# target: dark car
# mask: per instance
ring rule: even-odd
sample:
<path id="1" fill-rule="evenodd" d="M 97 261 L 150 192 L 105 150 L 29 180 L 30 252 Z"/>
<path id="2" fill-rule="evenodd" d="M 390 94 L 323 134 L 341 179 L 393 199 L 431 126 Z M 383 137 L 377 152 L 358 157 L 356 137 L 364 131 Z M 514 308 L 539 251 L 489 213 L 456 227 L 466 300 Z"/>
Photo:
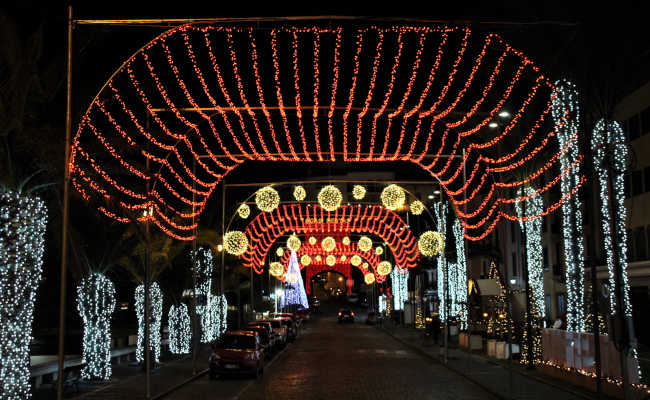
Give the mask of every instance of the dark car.
<path id="1" fill-rule="evenodd" d="M 248 322 L 247 327 L 264 327 L 268 332 L 270 347 L 275 350 L 280 344 L 280 339 L 279 335 L 276 335 L 270 322 L 262 321 L 258 320 Z"/>
<path id="2" fill-rule="evenodd" d="M 272 348 L 271 339 L 268 329 L 268 327 L 261 325 L 249 325 L 243 330 L 257 332 L 260 340 L 260 342 L 263 347 L 266 357 L 270 356 L 271 348 Z"/>
<path id="3" fill-rule="evenodd" d="M 219 375 L 250 375 L 258 378 L 263 373 L 264 365 L 264 351 L 258 333 L 254 331 L 226 331 L 222 337 L 218 345 L 215 345 L 209 359 L 210 378 L 214 379 Z"/>
<path id="4" fill-rule="evenodd" d="M 262 319 L 255 322 L 267 322 L 272 325 L 273 331 L 276 336 L 277 342 L 278 347 L 283 347 L 287 344 L 288 331 L 288 327 L 284 326 L 281 320 L 277 319 Z"/>
<path id="5" fill-rule="evenodd" d="M 353 312 L 349 309 L 345 308 L 341 308 L 338 313 L 338 321 L 339 323 L 344 322 L 354 322 L 354 312 Z"/>
<path id="6" fill-rule="evenodd" d="M 293 342 L 296 338 L 298 334 L 298 331 L 296 323 L 294 322 L 292 318 L 288 317 L 276 317 L 275 320 L 279 320 L 281 323 L 286 329 L 287 335 L 287 339 L 289 342 Z"/>

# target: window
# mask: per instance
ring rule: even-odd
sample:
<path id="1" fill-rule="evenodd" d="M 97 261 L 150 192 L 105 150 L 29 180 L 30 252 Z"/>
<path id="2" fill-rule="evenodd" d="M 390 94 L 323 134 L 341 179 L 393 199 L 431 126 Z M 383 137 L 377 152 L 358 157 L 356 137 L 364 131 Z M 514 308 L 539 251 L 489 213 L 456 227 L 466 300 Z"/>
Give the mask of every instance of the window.
<path id="1" fill-rule="evenodd" d="M 631 178 L 631 194 L 632 196 L 636 196 L 642 193 L 643 193 L 643 180 L 642 171 L 640 170 L 635 170 L 637 171 L 632 171 L 630 175 L 631 175 L 630 180 Z"/>
<path id="2" fill-rule="evenodd" d="M 549 269 L 548 250 L 547 246 L 546 248 L 545 246 L 543 249 L 543 267 L 544 271 L 548 271 Z"/>
<path id="3" fill-rule="evenodd" d="M 561 242 L 559 241 L 557 242 L 556 243 L 556 264 L 558 264 L 558 265 L 562 263 L 561 259 L 562 253 L 562 249 Z"/>
<path id="4" fill-rule="evenodd" d="M 639 118 L 638 114 L 633 116 L 628 120 L 628 127 L 629 133 L 628 131 L 629 141 L 634 140 L 640 137 L 640 133 Z"/>
<path id="5" fill-rule="evenodd" d="M 635 260 L 638 261 L 644 260 L 647 258 L 646 247 L 645 229 L 642 227 L 634 230 L 635 256 Z"/>
<path id="6" fill-rule="evenodd" d="M 635 243 L 634 242 L 634 241 L 630 239 L 633 238 L 631 229 L 626 229 L 626 233 L 628 240 L 627 252 L 626 257 L 628 260 L 632 260 L 634 255 L 633 248 Z"/>
<path id="7" fill-rule="evenodd" d="M 546 295 L 545 298 L 545 310 L 546 318 L 549 318 L 550 320 L 551 312 L 551 297 L 550 295 Z"/>
<path id="8" fill-rule="evenodd" d="M 566 313 L 566 307 L 565 298 L 565 294 L 558 294 L 557 297 L 558 314 L 562 314 Z"/>

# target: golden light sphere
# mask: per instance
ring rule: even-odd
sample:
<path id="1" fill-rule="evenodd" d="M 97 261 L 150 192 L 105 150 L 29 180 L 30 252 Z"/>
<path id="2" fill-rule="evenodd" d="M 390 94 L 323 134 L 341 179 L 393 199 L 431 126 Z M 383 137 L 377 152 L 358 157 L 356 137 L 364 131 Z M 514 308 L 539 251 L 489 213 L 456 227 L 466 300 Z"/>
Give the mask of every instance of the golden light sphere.
<path id="1" fill-rule="evenodd" d="M 400 187 L 394 184 L 392 184 L 383 189 L 380 197 L 383 205 L 388 209 L 393 211 L 403 206 L 406 199 L 405 191 Z"/>
<path id="2" fill-rule="evenodd" d="M 225 250 L 230 254 L 238 256 L 246 252 L 248 245 L 248 240 L 246 236 L 243 232 L 239 231 L 230 231 L 225 234 L 223 239 L 224 245 Z"/>
<path id="3" fill-rule="evenodd" d="M 282 264 L 278 262 L 272 262 L 269 267 L 269 272 L 272 276 L 277 277 L 281 276 L 284 272 L 284 268 Z"/>
<path id="4" fill-rule="evenodd" d="M 351 258 L 350 263 L 354 266 L 359 266 L 362 262 L 362 261 L 361 257 L 357 255 L 353 255 Z"/>
<path id="5" fill-rule="evenodd" d="M 342 239 L 342 243 L 347 246 L 350 244 L 350 238 L 347 236 L 346 236 Z"/>
<path id="6" fill-rule="evenodd" d="M 257 191 L 255 199 L 257 207 L 262 211 L 266 212 L 270 212 L 276 209 L 280 202 L 280 197 L 277 191 L 270 186 L 265 186 L 267 187 L 262 188 Z"/>
<path id="7" fill-rule="evenodd" d="M 276 250 L 276 254 L 278 257 L 282 257 L 284 254 L 284 249 L 282 247 L 278 247 Z"/>
<path id="8" fill-rule="evenodd" d="M 321 243 L 322 248 L 327 252 L 330 252 L 334 250 L 336 246 L 336 242 L 334 238 L 330 236 L 329 236 L 325 238 L 324 238 Z"/>
<path id="9" fill-rule="evenodd" d="M 298 201 L 301 201 L 305 199 L 306 197 L 306 192 L 304 188 L 302 186 L 298 185 L 299 186 L 295 186 L 293 194 L 294 198 Z"/>
<path id="10" fill-rule="evenodd" d="M 362 236 L 359 240 L 358 244 L 358 248 L 362 251 L 365 252 L 369 251 L 372 247 L 372 241 L 369 237 L 365 236 Z"/>
<path id="11" fill-rule="evenodd" d="M 410 205 L 410 210 L 412 214 L 416 215 L 420 215 L 424 212 L 425 208 L 424 204 L 420 201 L 418 200 L 414 200 Z"/>
<path id="12" fill-rule="evenodd" d="M 423 233 L 420 237 L 418 241 L 418 247 L 421 254 L 428 257 L 432 257 L 437 255 L 444 249 L 443 236 L 438 232 L 428 231 Z"/>
<path id="13" fill-rule="evenodd" d="M 317 196 L 320 206 L 327 211 L 334 211 L 341 205 L 342 199 L 342 195 L 340 190 L 335 186 L 331 185 L 327 185 L 322 188 Z"/>
<path id="14" fill-rule="evenodd" d="M 317 239 L 313 236 L 311 236 L 308 240 L 310 245 L 315 245 L 317 243 Z"/>
<path id="15" fill-rule="evenodd" d="M 316 261 L 320 263 L 322 260 L 322 259 L 321 255 L 316 255 L 315 260 L 316 258 Z"/>
<path id="16" fill-rule="evenodd" d="M 392 270 L 392 266 L 390 262 L 386 261 L 382 261 L 378 264 L 377 269 L 377 273 L 383 276 L 386 276 L 390 274 Z"/>
<path id="17" fill-rule="evenodd" d="M 353 193 L 353 195 L 354 199 L 359 200 L 363 199 L 365 197 L 366 191 L 365 187 L 361 185 L 354 185 L 352 193 Z"/>
<path id="18" fill-rule="evenodd" d="M 364 276 L 364 280 L 367 285 L 370 285 L 374 283 L 375 281 L 375 277 L 373 273 L 366 273 Z"/>
<path id="19" fill-rule="evenodd" d="M 334 266 L 336 263 L 336 257 L 333 255 L 328 255 L 326 258 L 326 264 L 329 266 Z"/>
<path id="20" fill-rule="evenodd" d="M 312 261 L 311 257 L 308 255 L 306 254 L 302 256 L 300 260 L 301 265 L 306 266 L 310 265 Z"/>
<path id="21" fill-rule="evenodd" d="M 361 269 L 367 270 L 369 268 L 369 264 L 366 262 L 364 262 L 361 267 L 363 268 Z"/>
<path id="22" fill-rule="evenodd" d="M 382 247 L 380 246 L 379 246 L 375 248 L 375 251 L 376 255 L 382 255 L 384 251 Z"/>
<path id="23" fill-rule="evenodd" d="M 287 246 L 290 250 L 297 251 L 299 250 L 301 246 L 301 242 L 299 238 L 294 234 L 291 234 L 287 240 Z"/>
<path id="24" fill-rule="evenodd" d="M 347 258 L 346 255 L 342 255 L 340 258 L 341 261 L 346 261 Z"/>
<path id="25" fill-rule="evenodd" d="M 238 208 L 237 211 L 238 215 L 243 219 L 245 219 L 249 217 L 250 213 L 250 207 L 246 204 L 242 203 Z"/>

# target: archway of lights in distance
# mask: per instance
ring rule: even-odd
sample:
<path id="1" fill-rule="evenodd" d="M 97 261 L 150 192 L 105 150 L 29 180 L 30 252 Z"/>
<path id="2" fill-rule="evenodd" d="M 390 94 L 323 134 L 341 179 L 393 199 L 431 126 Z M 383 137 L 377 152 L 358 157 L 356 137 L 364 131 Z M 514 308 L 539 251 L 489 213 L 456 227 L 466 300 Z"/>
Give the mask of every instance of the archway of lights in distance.
<path id="1" fill-rule="evenodd" d="M 538 218 L 556 209 L 581 186 L 585 178 L 581 174 L 555 203 L 549 204 L 537 215 L 520 217 L 511 205 L 542 194 L 559 184 L 562 177 L 577 171 L 581 157 L 565 166 L 558 161 L 567 148 L 551 139 L 562 124 L 554 124 L 549 114 L 554 86 L 531 60 L 494 34 L 475 33 L 466 27 L 427 25 L 396 25 L 380 27 L 361 24 L 331 27 L 278 25 L 260 28 L 211 24 L 187 24 L 166 31 L 141 48 L 111 76 L 82 117 L 72 144 L 70 163 L 71 182 L 81 196 L 113 220 L 129 222 L 128 215 L 152 208 L 152 215 L 142 216 L 176 239 L 191 240 L 207 200 L 224 177 L 245 161 L 302 162 L 409 162 L 418 165 L 439 181 L 461 221 L 467 240 L 479 240 L 487 236 L 502 217 L 511 220 Z M 512 117 L 502 122 L 496 117 L 507 107 Z M 521 197 L 518 187 L 533 186 L 534 192 Z M 519 171 L 531 171 L 516 179 L 507 178 Z M 577 141 L 578 130 L 567 141 Z"/>

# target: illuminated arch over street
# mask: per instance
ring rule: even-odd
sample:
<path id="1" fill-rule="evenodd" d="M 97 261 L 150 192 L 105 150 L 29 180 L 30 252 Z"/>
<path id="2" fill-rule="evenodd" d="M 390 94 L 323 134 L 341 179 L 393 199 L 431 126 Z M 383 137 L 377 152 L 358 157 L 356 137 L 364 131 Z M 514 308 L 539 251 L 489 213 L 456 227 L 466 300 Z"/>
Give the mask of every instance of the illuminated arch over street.
<path id="1" fill-rule="evenodd" d="M 427 25 L 283 25 L 252 27 L 208 23 L 183 25 L 164 32 L 131 56 L 108 80 L 82 117 L 72 145 L 70 162 L 71 182 L 80 194 L 107 216 L 128 223 L 133 214 L 149 219 L 169 235 L 182 240 L 191 240 L 206 202 L 223 178 L 246 161 L 289 162 L 406 162 L 420 166 L 442 185 L 464 227 L 467 240 L 480 240 L 490 233 L 501 218 L 516 220 L 537 218 L 556 209 L 584 183 L 582 175 L 563 196 L 534 216 L 518 216 L 512 205 L 557 187 L 562 177 L 577 169 L 582 157 L 563 167 L 558 161 L 570 144 L 561 148 L 554 139 L 557 127 L 550 116 L 553 84 L 530 59 L 494 34 L 475 33 L 466 27 Z M 532 193 L 518 196 L 519 188 L 533 185 Z M 577 142 L 579 131 L 571 133 L 567 143 Z M 510 111 L 507 121 L 498 119 L 506 108 Z"/>
<path id="2" fill-rule="evenodd" d="M 282 236 L 293 233 L 308 235 L 318 235 L 329 234 L 340 235 L 360 233 L 373 234 L 384 242 L 393 254 L 396 264 L 403 268 L 412 268 L 416 266 L 419 254 L 416 238 L 403 220 L 394 212 L 378 205 L 345 205 L 332 212 L 325 211 L 319 204 L 302 204 L 283 204 L 271 213 L 260 213 L 249 223 L 244 231 L 248 239 L 248 247 L 245 253 L 240 256 L 243 260 L 243 266 L 254 268 L 257 273 L 262 273 L 265 260 L 271 246 Z"/>

